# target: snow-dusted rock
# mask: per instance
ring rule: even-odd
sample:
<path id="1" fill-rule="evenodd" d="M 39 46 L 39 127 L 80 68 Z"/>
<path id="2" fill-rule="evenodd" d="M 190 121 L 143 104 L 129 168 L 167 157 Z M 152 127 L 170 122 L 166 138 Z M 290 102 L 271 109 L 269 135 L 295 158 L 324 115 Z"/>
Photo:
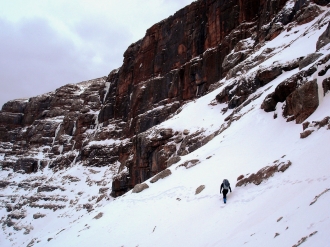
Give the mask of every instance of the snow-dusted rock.
<path id="1" fill-rule="evenodd" d="M 141 183 L 143 184 L 139 184 L 135 185 L 132 191 L 132 193 L 139 193 L 148 188 L 150 187 L 145 183 Z"/>
<path id="2" fill-rule="evenodd" d="M 277 172 L 283 172 L 287 170 L 292 164 L 290 160 L 283 162 L 275 161 L 275 165 L 269 166 L 267 166 L 261 169 L 256 173 L 254 175 L 254 173 L 249 176 L 245 178 L 240 179 L 236 184 L 236 187 L 238 187 L 252 183 L 256 185 L 259 185 L 264 181 L 268 179 L 273 176 Z"/>
<path id="3" fill-rule="evenodd" d="M 284 116 L 294 116 L 294 118 L 298 124 L 303 122 L 316 110 L 319 105 L 318 88 L 317 81 L 313 80 L 306 83 L 300 87 L 291 94 L 286 98 L 286 105 L 284 111 Z"/>
<path id="4" fill-rule="evenodd" d="M 155 183 L 156 182 L 160 179 L 164 179 L 166 177 L 170 176 L 172 174 L 171 170 L 167 169 L 166 169 L 162 171 L 155 176 L 150 180 L 151 183 Z"/>
<path id="5" fill-rule="evenodd" d="M 299 68 L 300 70 L 317 60 L 317 59 L 323 55 L 322 53 L 311 53 L 313 54 L 309 54 L 299 62 Z"/>

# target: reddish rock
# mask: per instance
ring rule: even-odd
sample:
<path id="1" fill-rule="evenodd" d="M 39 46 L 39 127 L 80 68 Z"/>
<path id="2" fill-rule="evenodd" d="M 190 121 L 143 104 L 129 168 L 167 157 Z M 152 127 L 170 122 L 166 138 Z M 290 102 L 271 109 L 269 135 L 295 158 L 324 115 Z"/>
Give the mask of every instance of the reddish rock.
<path id="1" fill-rule="evenodd" d="M 309 117 L 317 108 L 319 104 L 318 93 L 318 88 L 316 79 L 306 83 L 300 87 L 287 97 L 284 112 L 283 111 L 284 116 L 289 116 L 293 115 L 296 119 L 296 123 L 301 123 Z"/>
<path id="2" fill-rule="evenodd" d="M 304 130 L 309 127 L 310 124 L 311 123 L 307 121 L 302 124 L 303 126 L 303 130 Z"/>
<path id="3" fill-rule="evenodd" d="M 26 107 L 28 100 L 26 99 L 16 99 L 18 100 L 13 100 L 6 103 L 2 106 L 2 112 L 19 113 L 24 113 L 24 111 Z"/>
<path id="4" fill-rule="evenodd" d="M 25 114 L 19 113 L 1 112 L 0 113 L 0 125 L 5 125 L 11 128 L 13 128 L 21 126 L 23 121 L 24 115 Z"/>
<path id="5" fill-rule="evenodd" d="M 321 12 L 321 11 L 320 7 L 314 4 L 309 4 L 306 1 L 306 3 L 302 5 L 301 10 L 296 13 L 295 18 L 298 24 L 301 25 L 302 25 L 311 21 L 315 19 Z"/>
<path id="6" fill-rule="evenodd" d="M 324 127 L 330 123 L 330 117 L 328 116 L 326 117 L 320 121 L 314 121 L 312 122 L 314 127 L 318 127 L 319 128 Z"/>
<path id="7" fill-rule="evenodd" d="M 313 131 L 314 130 L 307 130 L 301 133 L 300 134 L 300 138 L 303 139 L 309 136 Z"/>
<path id="8" fill-rule="evenodd" d="M 272 166 L 267 166 L 261 169 L 256 173 L 251 174 L 249 177 L 243 178 L 238 181 L 236 185 L 236 187 L 240 187 L 241 186 L 249 184 L 247 183 L 252 183 L 256 185 L 258 185 L 265 180 L 269 179 L 271 177 L 277 172 L 283 172 L 289 168 L 292 164 L 291 161 L 289 161 L 278 163 L 278 161 L 276 161 L 276 164 Z"/>
<path id="9" fill-rule="evenodd" d="M 262 109 L 267 112 L 274 111 L 278 102 L 284 102 L 289 95 L 296 90 L 298 86 L 298 82 L 301 81 L 305 80 L 304 77 L 305 72 L 301 72 L 296 74 L 285 80 L 278 85 L 273 92 L 266 96 L 266 97 L 261 106 L 261 110 Z"/>
<path id="10" fill-rule="evenodd" d="M 25 173 L 29 173 L 36 172 L 38 169 L 38 160 L 31 158 L 20 158 L 22 159 L 18 159 L 14 165 L 14 171 L 24 171 Z"/>
<path id="11" fill-rule="evenodd" d="M 255 79 L 258 85 L 259 84 L 261 87 L 273 80 L 281 74 L 282 74 L 282 68 L 280 67 L 271 67 L 264 70 L 258 71 L 258 72 Z"/>

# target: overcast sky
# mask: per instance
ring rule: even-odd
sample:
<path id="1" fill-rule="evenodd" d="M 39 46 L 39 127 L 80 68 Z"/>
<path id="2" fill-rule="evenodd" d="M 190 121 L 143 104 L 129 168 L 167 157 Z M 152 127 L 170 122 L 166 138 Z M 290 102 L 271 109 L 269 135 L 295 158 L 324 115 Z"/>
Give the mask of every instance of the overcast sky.
<path id="1" fill-rule="evenodd" d="M 112 70 L 121 66 L 123 59 L 123 54 L 127 47 L 143 37 L 147 28 L 173 14 L 178 10 L 194 1 L 191 0 L 61 0 L 0 0 L 0 108 L 6 102 L 12 99 L 31 97 L 54 90 L 63 85 L 96 78 L 107 75 Z"/>

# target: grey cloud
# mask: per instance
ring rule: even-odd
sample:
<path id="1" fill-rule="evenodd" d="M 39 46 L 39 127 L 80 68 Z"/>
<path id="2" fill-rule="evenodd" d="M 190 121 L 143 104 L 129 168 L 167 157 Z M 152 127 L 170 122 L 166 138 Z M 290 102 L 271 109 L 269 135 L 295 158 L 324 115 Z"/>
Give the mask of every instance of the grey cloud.
<path id="1" fill-rule="evenodd" d="M 125 26 L 116 25 L 112 23 L 107 23 L 96 18 L 89 18 L 88 20 L 84 20 L 75 25 L 74 29 L 76 34 L 80 36 L 85 42 L 97 47 L 97 51 L 101 54 L 104 61 L 109 65 L 109 69 L 114 69 L 121 66 L 123 58 L 123 54 L 127 48 L 131 43 L 132 39 L 132 35 L 129 31 Z"/>
<path id="2" fill-rule="evenodd" d="M 0 19 L 0 72 L 0 84 L 1 88 L 0 95 L 0 106 L 9 100 L 20 98 L 31 97 L 51 91 L 67 83 L 74 83 L 106 75 L 110 72 L 112 64 L 118 64 L 118 62 L 110 62 L 101 66 L 91 62 L 95 51 L 88 49 L 78 49 L 72 41 L 53 30 L 47 21 L 40 19 L 30 19 L 14 24 Z"/>

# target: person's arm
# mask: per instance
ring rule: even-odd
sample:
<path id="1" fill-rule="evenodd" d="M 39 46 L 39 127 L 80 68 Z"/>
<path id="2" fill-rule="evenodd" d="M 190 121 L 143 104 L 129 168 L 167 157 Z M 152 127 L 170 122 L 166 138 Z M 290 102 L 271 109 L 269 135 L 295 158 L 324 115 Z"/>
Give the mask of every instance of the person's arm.
<path id="1" fill-rule="evenodd" d="M 222 193 L 223 185 L 223 184 L 222 182 L 220 189 L 220 195 Z"/>
<path id="2" fill-rule="evenodd" d="M 229 184 L 230 193 L 231 191 L 232 193 L 232 190 Z"/>

